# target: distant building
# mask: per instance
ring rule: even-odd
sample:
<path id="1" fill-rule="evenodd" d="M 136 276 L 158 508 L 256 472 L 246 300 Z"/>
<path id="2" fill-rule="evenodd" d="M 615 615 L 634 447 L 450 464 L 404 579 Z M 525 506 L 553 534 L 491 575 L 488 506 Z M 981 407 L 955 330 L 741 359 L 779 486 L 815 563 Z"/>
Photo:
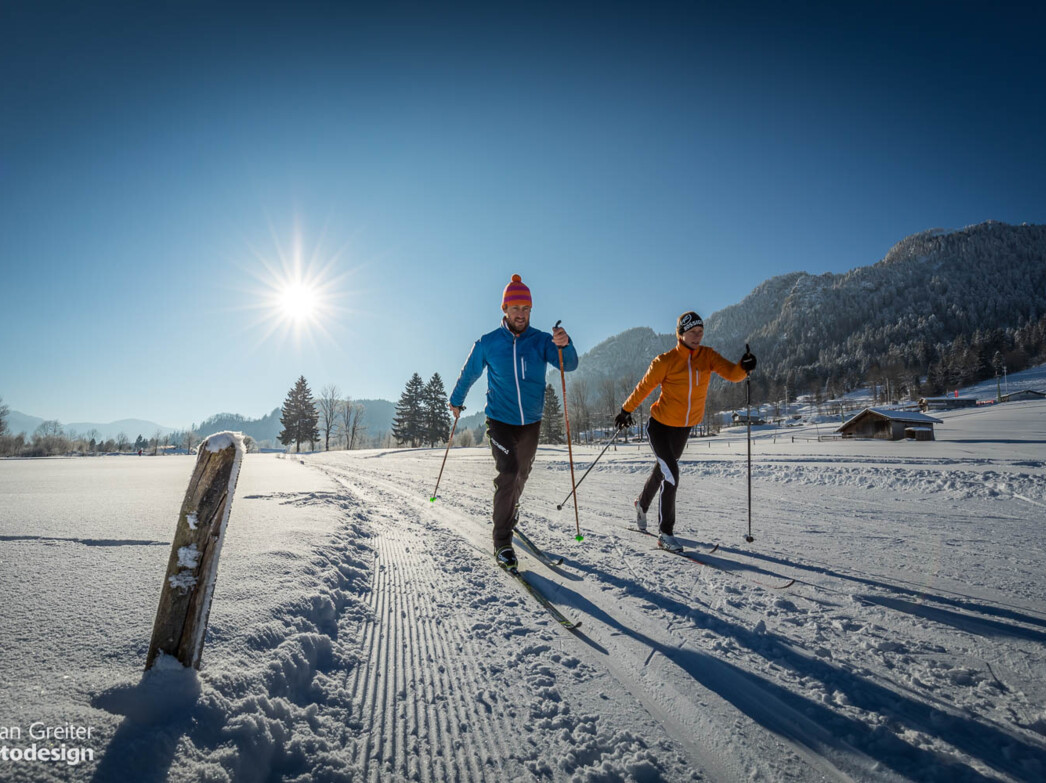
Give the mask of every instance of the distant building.
<path id="1" fill-rule="evenodd" d="M 1046 398 L 1046 393 L 1036 390 L 1027 389 L 1000 396 L 1000 402 L 1007 402 L 1027 400 L 1040 400 Z"/>
<path id="2" fill-rule="evenodd" d="M 948 410 L 971 407 L 975 407 L 978 403 L 976 398 L 968 397 L 930 397 L 919 399 L 919 409 L 924 412 L 929 410 L 938 411 Z"/>
<path id="3" fill-rule="evenodd" d="M 745 414 L 734 412 L 731 418 L 732 423 L 735 425 L 747 425 L 749 422 L 749 418 L 748 414 Z M 752 414 L 750 423 L 754 426 L 767 424 L 765 419 L 761 418 L 756 414 Z"/>
<path id="4" fill-rule="evenodd" d="M 894 440 L 910 439 L 928 441 L 935 439 L 933 425 L 942 421 L 918 412 L 867 408 L 846 422 L 835 431 L 845 438 L 860 438 Z"/>

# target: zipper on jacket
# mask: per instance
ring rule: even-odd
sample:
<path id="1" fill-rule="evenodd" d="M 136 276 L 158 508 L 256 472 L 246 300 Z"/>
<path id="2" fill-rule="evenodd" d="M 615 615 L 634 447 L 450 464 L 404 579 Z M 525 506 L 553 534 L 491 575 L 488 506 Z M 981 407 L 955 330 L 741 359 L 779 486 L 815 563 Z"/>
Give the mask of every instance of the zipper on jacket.
<path id="1" fill-rule="evenodd" d="M 518 336 L 513 335 L 513 357 L 514 375 L 517 393 L 517 398 L 521 419 L 521 426 L 525 424 L 525 418 L 522 405 L 522 401 L 519 380 L 519 366 L 517 356 L 517 344 Z"/>
<path id="2" fill-rule="evenodd" d="M 684 426 L 690 426 L 689 424 L 692 402 L 693 378 L 693 374 L 691 368 L 691 354 L 688 353 L 687 359 L 688 379 L 688 403 L 685 421 L 684 422 Z"/>

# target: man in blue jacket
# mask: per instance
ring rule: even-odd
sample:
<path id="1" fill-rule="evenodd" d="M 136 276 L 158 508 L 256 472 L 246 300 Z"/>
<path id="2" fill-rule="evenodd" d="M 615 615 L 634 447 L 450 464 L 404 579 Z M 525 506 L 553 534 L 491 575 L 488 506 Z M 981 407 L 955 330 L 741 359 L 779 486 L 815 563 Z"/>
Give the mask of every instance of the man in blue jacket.
<path id="1" fill-rule="evenodd" d="M 497 471 L 493 508 L 493 541 L 496 560 L 503 568 L 516 569 L 517 561 L 512 545 L 512 535 L 518 516 L 518 502 L 530 473 L 536 453 L 544 404 L 546 365 L 559 366 L 559 350 L 562 349 L 564 370 L 573 371 L 578 365 L 578 356 L 565 330 L 556 326 L 551 334 L 529 327 L 532 299 L 530 291 L 517 274 L 503 291 L 502 308 L 504 315 L 499 328 L 481 337 L 472 348 L 449 399 L 449 406 L 457 419 L 469 390 L 486 368 L 487 374 L 487 431 Z"/>

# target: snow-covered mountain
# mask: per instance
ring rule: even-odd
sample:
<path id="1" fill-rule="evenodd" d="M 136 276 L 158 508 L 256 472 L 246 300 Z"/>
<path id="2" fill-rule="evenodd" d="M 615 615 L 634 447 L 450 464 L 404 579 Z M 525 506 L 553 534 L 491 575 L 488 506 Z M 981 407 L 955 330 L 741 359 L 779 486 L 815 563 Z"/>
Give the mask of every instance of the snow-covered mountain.
<path id="1" fill-rule="evenodd" d="M 732 359 L 740 356 L 747 342 L 759 358 L 762 385 L 787 385 L 795 391 L 819 388 L 830 382 L 838 389 L 856 386 L 878 367 L 906 378 L 926 375 L 935 368 L 952 384 L 969 383 L 984 377 L 985 365 L 998 350 L 1013 371 L 1045 349 L 1043 315 L 1046 311 L 1046 225 L 1012 225 L 991 221 L 956 231 L 930 230 L 899 241 L 880 262 L 842 274 L 791 273 L 765 280 L 740 302 L 706 317 L 706 343 Z M 656 353 L 671 345 L 675 337 L 634 328 L 606 340 L 584 355 L 575 377 L 591 379 L 638 376 Z"/>

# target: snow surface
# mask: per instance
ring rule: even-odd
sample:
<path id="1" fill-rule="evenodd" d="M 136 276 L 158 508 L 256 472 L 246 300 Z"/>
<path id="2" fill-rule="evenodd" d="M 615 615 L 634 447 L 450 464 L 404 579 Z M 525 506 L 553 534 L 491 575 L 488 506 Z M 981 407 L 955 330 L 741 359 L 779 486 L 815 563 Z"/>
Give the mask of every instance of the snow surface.
<path id="1" fill-rule="evenodd" d="M 578 489 L 583 542 L 576 542 L 573 503 L 556 510 L 571 489 L 566 447 L 542 447 L 523 501 L 521 526 L 538 544 L 567 558 L 561 569 L 547 569 L 518 548 L 527 577 L 581 626 L 577 633 L 564 630 L 492 562 L 489 517 L 493 463 L 486 448 L 452 450 L 434 503 L 429 502 L 443 449 L 343 452 L 289 459 L 247 454 L 236 490 L 199 674 L 166 660 L 141 674 L 174 528 L 194 457 L 0 460 L 0 746 L 25 748 L 30 724 L 91 727 L 91 739 L 64 743 L 92 749 L 96 759 L 79 764 L 0 761 L 4 781 L 467 780 L 1042 781 L 1046 775 L 1046 535 L 1046 402 L 1034 401 L 939 413 L 936 442 L 818 441 L 831 427 L 757 428 L 752 441 L 753 544 L 747 544 L 747 460 L 744 428 L 691 443 L 683 459 L 676 535 L 696 550 L 720 543 L 705 567 L 655 549 L 652 539 L 630 531 L 632 502 L 653 462 L 645 443 L 611 448 Z M 573 450 L 578 477 L 600 450 L 596 445 Z"/>

